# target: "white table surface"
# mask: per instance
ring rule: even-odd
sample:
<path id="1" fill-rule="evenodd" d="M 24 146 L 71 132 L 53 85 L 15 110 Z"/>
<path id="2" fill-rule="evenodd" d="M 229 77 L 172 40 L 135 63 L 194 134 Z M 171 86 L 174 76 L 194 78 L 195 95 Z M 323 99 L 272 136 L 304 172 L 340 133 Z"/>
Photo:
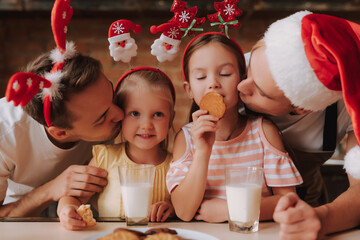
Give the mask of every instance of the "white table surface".
<path id="1" fill-rule="evenodd" d="M 0 222 L 0 240 L 22 240 L 26 239 L 47 240 L 60 240 L 85 239 L 103 232 L 112 231 L 116 228 L 126 226 L 125 222 L 98 222 L 96 226 L 83 231 L 69 231 L 64 229 L 59 222 L 30 222 Z M 197 231 L 212 235 L 221 240 L 240 240 L 244 239 L 249 240 L 278 240 L 279 224 L 272 222 L 261 222 L 259 233 L 244 234 L 232 232 L 229 231 L 227 223 L 219 223 L 219 224 L 200 222 L 167 222 L 165 223 L 150 223 L 148 227 L 159 227 L 178 228 Z M 330 235 L 325 239 L 330 240 L 351 240 L 360 239 L 360 229 L 354 229 L 344 232 Z"/>

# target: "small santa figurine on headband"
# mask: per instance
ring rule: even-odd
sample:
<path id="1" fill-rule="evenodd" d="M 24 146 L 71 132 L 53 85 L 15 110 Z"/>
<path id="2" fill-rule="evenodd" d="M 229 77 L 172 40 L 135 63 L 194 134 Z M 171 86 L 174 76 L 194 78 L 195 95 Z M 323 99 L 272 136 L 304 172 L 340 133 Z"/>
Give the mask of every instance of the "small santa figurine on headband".
<path id="1" fill-rule="evenodd" d="M 160 38 L 156 39 L 151 46 L 151 54 L 157 57 L 158 62 L 171 61 L 178 55 L 179 49 L 179 45 L 180 45 L 183 34 L 179 27 L 176 23 L 165 23 L 158 26 L 152 26 L 150 29 L 151 33 L 155 34 L 162 31 Z"/>
<path id="2" fill-rule="evenodd" d="M 134 39 L 130 35 L 130 30 L 137 34 L 141 32 L 141 25 L 136 25 L 132 22 L 128 20 L 117 20 L 111 24 L 108 34 L 108 40 L 110 44 L 109 48 L 111 57 L 112 56 L 115 61 L 121 61 L 128 64 L 133 56 L 134 58 L 137 54 L 137 46 Z"/>
<path id="3" fill-rule="evenodd" d="M 343 19 L 327 15 L 316 14 L 306 11 L 301 11 L 274 23 L 270 26 L 264 36 L 265 52 L 272 76 L 277 85 L 294 106 L 313 111 L 320 111 L 343 98 L 348 112 L 351 118 L 358 145 L 360 141 L 360 75 L 359 71 L 360 65 L 360 25 Z M 346 154 L 344 167 L 349 174 L 356 178 L 360 179 L 360 149 L 357 145 Z"/>

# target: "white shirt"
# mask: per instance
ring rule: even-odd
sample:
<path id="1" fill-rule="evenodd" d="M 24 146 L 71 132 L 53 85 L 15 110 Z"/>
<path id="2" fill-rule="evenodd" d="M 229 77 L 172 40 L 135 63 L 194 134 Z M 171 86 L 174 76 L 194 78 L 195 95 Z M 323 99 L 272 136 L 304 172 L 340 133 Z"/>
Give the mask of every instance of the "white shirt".
<path id="1" fill-rule="evenodd" d="M 38 187 L 51 180 L 60 174 L 69 166 L 75 164 L 86 164 L 90 160 L 92 155 L 91 150 L 92 146 L 90 143 L 80 142 L 70 149 L 61 149 L 54 145 L 48 138 L 44 127 L 26 114 L 20 106 L 14 107 L 13 103 L 8 103 L 4 97 L 0 101 L 0 197 L 0 201 L 4 199 L 4 204 L 18 200 L 25 194 L 33 189 Z"/>
<path id="2" fill-rule="evenodd" d="M 302 115 L 288 115 L 277 117 L 272 116 L 270 117 L 278 127 L 281 131 L 284 137 L 285 141 L 293 147 L 299 150 L 306 151 L 321 151 L 323 144 L 323 133 L 325 118 L 325 109 L 324 111 L 314 112 L 308 114 Z M 347 111 L 343 100 L 342 99 L 338 101 L 337 108 L 338 113 L 337 122 L 337 136 L 336 145 L 338 145 L 343 138 L 348 132 L 353 131 L 352 121 Z"/>

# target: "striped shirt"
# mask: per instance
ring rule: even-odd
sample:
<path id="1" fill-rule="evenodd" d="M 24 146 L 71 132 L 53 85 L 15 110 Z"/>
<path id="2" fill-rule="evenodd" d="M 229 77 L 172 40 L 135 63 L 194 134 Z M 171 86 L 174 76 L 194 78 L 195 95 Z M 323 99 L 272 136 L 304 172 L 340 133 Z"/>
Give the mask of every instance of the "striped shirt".
<path id="1" fill-rule="evenodd" d="M 298 185 L 302 183 L 302 179 L 299 173 L 288 154 L 281 151 L 275 148 L 267 141 L 262 128 L 262 118 L 248 119 L 244 131 L 237 137 L 228 141 L 215 141 L 209 161 L 207 181 L 204 198 L 212 198 L 216 197 L 226 199 L 225 188 L 225 168 L 230 168 L 254 166 L 263 167 L 264 171 L 262 194 L 263 197 L 271 195 L 271 187 L 281 187 Z M 170 192 L 184 179 L 190 167 L 195 150 L 195 146 L 191 134 L 191 130 L 192 122 L 182 127 L 185 136 L 186 144 L 186 152 L 180 159 L 170 164 L 170 168 L 167 174 L 167 185 Z"/>

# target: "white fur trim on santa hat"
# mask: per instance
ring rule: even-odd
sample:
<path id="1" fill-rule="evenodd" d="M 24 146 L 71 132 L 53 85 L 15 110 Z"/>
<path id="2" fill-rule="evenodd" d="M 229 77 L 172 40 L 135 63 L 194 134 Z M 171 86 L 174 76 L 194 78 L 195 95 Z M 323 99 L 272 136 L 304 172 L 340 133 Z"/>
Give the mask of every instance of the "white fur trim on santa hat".
<path id="1" fill-rule="evenodd" d="M 348 174 L 357 179 L 360 179 L 360 148 L 359 146 L 355 146 L 347 153 L 344 159 L 344 168 Z"/>
<path id="2" fill-rule="evenodd" d="M 322 110 L 343 97 L 341 91 L 333 91 L 328 89 L 319 81 L 312 68 L 306 56 L 301 34 L 302 26 L 301 20 L 305 16 L 312 13 L 308 11 L 300 11 L 286 18 L 277 21 L 270 26 L 264 36 L 266 48 L 266 54 L 270 70 L 274 79 L 278 86 L 290 100 L 293 105 L 309 110 L 316 111 Z"/>
<path id="3" fill-rule="evenodd" d="M 52 59 L 53 63 L 59 62 L 63 62 L 67 59 L 70 59 L 75 56 L 77 52 L 76 49 L 75 44 L 72 42 L 67 42 L 66 45 L 66 49 L 64 53 L 65 54 L 61 54 L 57 47 L 56 48 L 52 50 L 50 55 L 50 59 Z"/>
<path id="4" fill-rule="evenodd" d="M 62 96 L 60 92 L 60 88 L 61 84 L 60 84 L 62 77 L 63 79 L 64 73 L 61 71 L 57 71 L 53 73 L 47 73 L 44 75 L 44 79 L 45 78 L 51 82 L 51 86 L 48 88 L 44 88 L 43 90 L 43 94 L 42 98 L 44 99 L 47 94 L 49 96 L 51 100 L 55 98 L 62 98 Z"/>
<path id="5" fill-rule="evenodd" d="M 126 40 L 130 38 L 130 33 L 126 33 L 119 35 L 109 38 L 108 39 L 109 43 L 113 43 L 120 42 Z"/>
<path id="6" fill-rule="evenodd" d="M 180 44 L 181 40 L 174 39 L 166 36 L 163 34 L 161 34 L 160 39 L 164 42 L 170 44 L 174 46 L 178 46 Z"/>

